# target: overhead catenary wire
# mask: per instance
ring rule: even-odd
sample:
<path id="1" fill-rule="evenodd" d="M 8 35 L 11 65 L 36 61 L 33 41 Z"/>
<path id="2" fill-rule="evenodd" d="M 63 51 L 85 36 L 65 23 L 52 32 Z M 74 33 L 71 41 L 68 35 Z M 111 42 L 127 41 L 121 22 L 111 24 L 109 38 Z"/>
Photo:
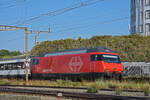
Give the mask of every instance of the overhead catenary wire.
<path id="1" fill-rule="evenodd" d="M 59 28 L 71 26 L 80 25 L 86 24 L 86 25 L 90 23 L 92 23 L 90 22 L 98 19 L 100 19 L 105 18 L 109 16 L 114 14 L 115 15 L 119 14 L 117 13 L 122 13 L 122 10 L 118 12 L 113 13 L 115 12 L 112 13 L 100 15 L 95 16 L 85 17 L 75 20 L 71 20 L 71 22 L 71 23 L 68 23 L 68 19 L 67 21 L 61 22 L 62 23 L 66 23 L 62 25 L 59 23 L 60 24 L 55 25 L 54 23 L 54 28 Z M 73 22 L 80 22 L 75 24 L 73 23 L 72 22 Z M 81 23 L 81 22 L 87 22 L 82 24 Z M 118 18 L 120 18 L 119 16 Z M 127 15 L 127 17 L 128 17 L 128 16 Z M 110 18 L 110 20 L 111 20 L 111 19 Z"/>
<path id="2" fill-rule="evenodd" d="M 88 0 L 80 3 L 76 3 L 78 4 L 73 5 L 70 7 L 63 8 L 52 12 L 50 11 L 47 13 L 40 14 L 39 16 L 32 16 L 26 20 L 19 24 L 17 25 L 24 25 L 25 23 L 29 23 L 39 20 L 43 17 L 50 16 L 55 16 L 68 12 L 76 9 L 79 8 L 91 5 L 96 4 L 96 3 L 104 1 L 105 0 Z"/>
<path id="3" fill-rule="evenodd" d="M 90 28 L 92 26 L 99 24 L 100 25 L 110 23 L 119 21 L 124 20 L 126 20 L 130 18 L 129 16 L 124 16 L 126 17 L 122 17 L 111 19 L 112 20 L 107 20 L 100 22 L 89 24 L 83 25 L 79 25 L 76 27 L 66 28 L 65 30 L 65 28 L 61 30 L 55 31 L 53 32 L 52 30 L 52 33 L 56 33 L 68 31 L 81 28 Z M 72 26 L 74 26 L 73 24 Z"/>
<path id="4" fill-rule="evenodd" d="M 120 17 L 109 20 L 106 20 L 104 21 L 91 24 L 82 25 L 75 27 L 63 29 L 64 30 L 53 31 L 50 33 L 57 33 L 69 31 L 71 30 L 75 30 L 81 28 L 91 28 L 91 27 L 96 25 L 99 24 L 99 25 L 113 23 L 111 22 L 116 22 L 125 20 L 129 19 L 129 16 L 123 16 L 125 17 Z M 6 40 L 5 41 L 9 42 L 19 40 L 17 39 L 21 39 L 25 37 L 23 36 L 15 38 L 14 39 Z M 31 37 L 33 37 L 32 35 Z M 64 34 L 65 34 L 66 33 L 64 33 Z M 62 34 L 61 33 L 61 35 L 62 35 Z"/>

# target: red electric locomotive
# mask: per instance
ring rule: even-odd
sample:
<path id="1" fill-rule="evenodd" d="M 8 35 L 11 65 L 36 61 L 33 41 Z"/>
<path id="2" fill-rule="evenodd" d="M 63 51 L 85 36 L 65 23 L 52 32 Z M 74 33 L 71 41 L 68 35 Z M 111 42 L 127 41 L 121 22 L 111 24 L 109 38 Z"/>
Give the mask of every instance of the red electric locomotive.
<path id="1" fill-rule="evenodd" d="M 63 79 L 92 79 L 92 80 L 96 79 L 100 77 L 121 77 L 121 76 L 123 72 L 123 66 L 117 53 L 114 51 L 105 47 L 94 47 L 92 48 L 83 48 L 67 50 L 54 52 L 48 53 L 43 54 L 43 56 L 32 59 L 31 60 L 31 77 L 34 78 L 56 79 L 60 78 Z"/>

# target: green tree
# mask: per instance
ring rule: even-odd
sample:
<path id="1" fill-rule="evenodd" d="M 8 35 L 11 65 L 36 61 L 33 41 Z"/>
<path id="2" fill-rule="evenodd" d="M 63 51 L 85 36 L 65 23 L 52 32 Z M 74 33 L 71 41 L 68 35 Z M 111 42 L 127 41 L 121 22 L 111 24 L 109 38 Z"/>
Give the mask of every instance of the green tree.
<path id="1" fill-rule="evenodd" d="M 1 50 L 0 51 L 0 58 L 7 58 L 20 55 L 23 54 L 19 51 L 11 51 L 3 49 Z"/>

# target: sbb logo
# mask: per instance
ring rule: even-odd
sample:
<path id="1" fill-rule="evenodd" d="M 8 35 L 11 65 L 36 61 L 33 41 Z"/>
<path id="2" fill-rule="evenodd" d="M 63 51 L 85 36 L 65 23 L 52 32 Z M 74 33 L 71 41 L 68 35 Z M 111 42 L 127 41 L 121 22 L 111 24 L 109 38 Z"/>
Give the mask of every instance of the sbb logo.
<path id="1" fill-rule="evenodd" d="M 79 72 L 83 65 L 83 64 L 82 60 L 80 56 L 75 56 L 77 57 L 72 57 L 69 63 L 69 68 L 70 68 L 72 72 Z"/>

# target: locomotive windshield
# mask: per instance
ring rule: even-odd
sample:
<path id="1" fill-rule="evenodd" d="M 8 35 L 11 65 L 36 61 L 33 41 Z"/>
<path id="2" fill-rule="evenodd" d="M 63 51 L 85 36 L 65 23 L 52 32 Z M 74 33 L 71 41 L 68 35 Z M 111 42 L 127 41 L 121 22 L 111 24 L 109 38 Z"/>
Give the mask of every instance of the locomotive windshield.
<path id="1" fill-rule="evenodd" d="M 119 56 L 115 55 L 105 54 L 100 55 L 98 54 L 94 54 L 96 55 L 91 55 L 91 61 L 103 61 L 109 63 L 121 63 Z"/>
<path id="2" fill-rule="evenodd" d="M 112 55 L 104 54 L 103 53 L 102 58 L 104 61 L 104 62 L 113 63 L 121 63 L 120 60 L 119 56 L 115 55 Z"/>

